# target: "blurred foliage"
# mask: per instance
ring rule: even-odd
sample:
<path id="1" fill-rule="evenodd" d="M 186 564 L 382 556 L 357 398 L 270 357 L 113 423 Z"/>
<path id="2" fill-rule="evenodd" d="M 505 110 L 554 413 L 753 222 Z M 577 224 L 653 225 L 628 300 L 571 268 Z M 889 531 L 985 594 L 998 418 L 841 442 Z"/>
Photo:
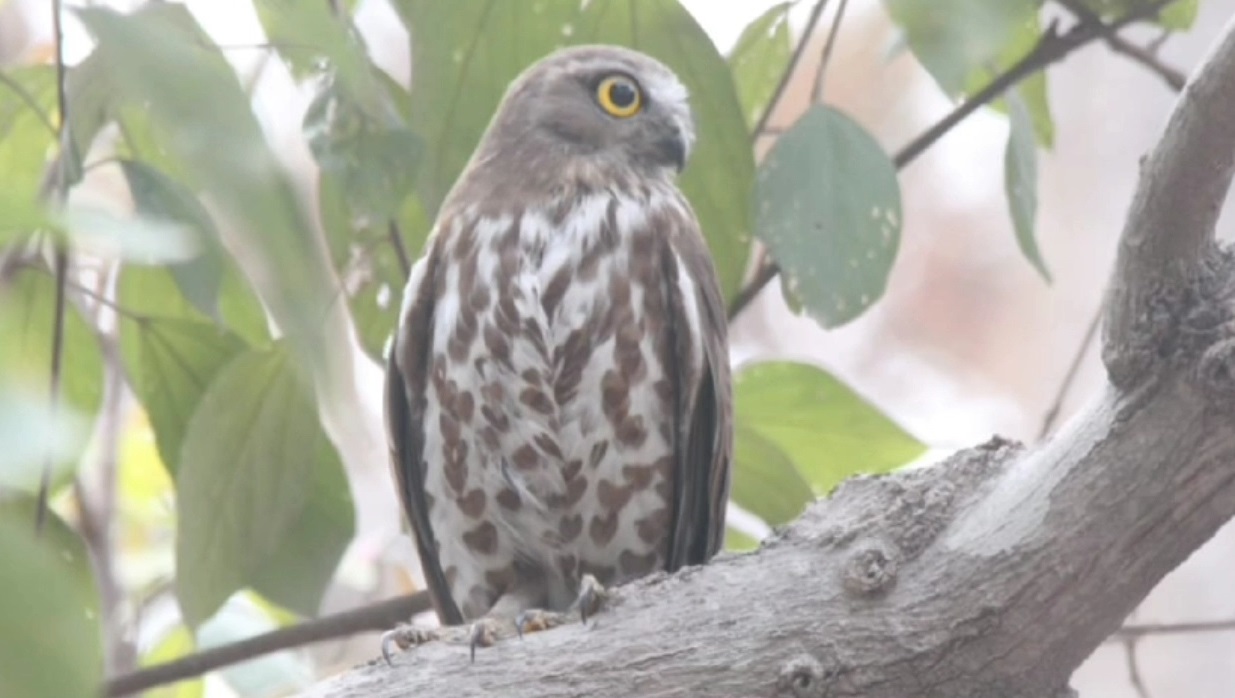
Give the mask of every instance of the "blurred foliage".
<path id="1" fill-rule="evenodd" d="M 36 540 L 31 527 L 34 508 L 32 501 L 0 501 L 0 558 L 7 562 L 0 566 L 0 638 L 0 696 L 94 698 L 102 672 L 102 637 L 95 594 L 86 550 L 75 532 L 56 516 L 48 520 L 44 535 Z"/>
<path id="2" fill-rule="evenodd" d="M 782 268 L 786 300 L 829 328 L 851 322 L 880 300 L 899 251 L 902 197 L 892 160 L 861 124 L 825 104 L 811 106 L 756 167 L 751 132 L 768 109 L 794 52 L 789 15 L 802 1 L 776 3 L 751 21 L 726 57 L 676 0 L 535 0 L 390 0 L 411 39 L 412 84 L 403 85 L 375 65 L 350 16 L 355 2 L 252 0 L 270 48 L 310 98 L 300 119 L 302 142 L 318 167 L 306 188 L 287 170 L 232 62 L 182 4 L 149 2 L 127 15 L 94 6 L 76 12 L 97 43 L 86 58 L 67 70 L 68 137 L 60 149 L 55 66 L 14 66 L 0 76 L 0 405 L 0 512 L 0 555 L 23 565 L 0 565 L 0 626 L 32 631 L 0 634 L 0 695 L 89 695 L 101 672 L 97 602 L 70 484 L 80 463 L 104 460 L 88 437 L 100 418 L 109 356 L 140 405 L 120 425 L 114 536 L 125 601 L 139 611 L 174 592 L 181 617 L 142 636 L 139 662 L 148 665 L 314 614 L 354 531 L 355 510 L 339 454 L 322 427 L 315 391 L 336 337 L 325 319 L 344 305 L 360 345 L 377 361 L 396 320 L 408 262 L 419 256 L 442 200 L 469 158 L 509 82 L 534 61 L 564 45 L 607 41 L 643 50 L 673 67 L 691 91 L 699 140 L 680 184 L 700 217 L 728 298 L 740 291 L 756 237 Z M 890 471 L 920 456 L 926 447 L 835 376 L 810 365 L 778 361 L 745 367 L 735 375 L 736 445 L 732 500 L 770 526 L 785 524 L 847 476 Z M 966 99 L 1032 50 L 1042 37 L 1041 0 L 883 0 L 907 47 L 950 99 Z M 1016 240 L 1028 261 L 1049 281 L 1048 267 L 1034 241 L 1038 149 L 1055 141 L 1044 72 L 1037 72 L 992 106 L 1010 119 L 1004 182 Z M 305 657 L 284 653 L 220 673 L 243 696 L 294 690 L 313 678 Z M 54 166 L 68 187 L 110 169 L 132 197 L 114 207 L 49 206 L 42 190 Z M 61 400 L 49 396 L 55 290 L 50 242 L 68 242 L 76 252 L 64 326 Z M 47 461 L 53 463 L 57 507 L 44 539 L 30 537 L 31 493 Z M 1196 17 L 1197 0 L 1178 0 L 1157 21 L 1168 30 L 1186 29 Z M 1106 20 L 1124 16 L 1137 0 L 1083 0 Z M 150 695 L 202 696 L 206 685 L 195 680 Z M 730 527 L 726 547 L 750 550 L 759 541 Z"/>

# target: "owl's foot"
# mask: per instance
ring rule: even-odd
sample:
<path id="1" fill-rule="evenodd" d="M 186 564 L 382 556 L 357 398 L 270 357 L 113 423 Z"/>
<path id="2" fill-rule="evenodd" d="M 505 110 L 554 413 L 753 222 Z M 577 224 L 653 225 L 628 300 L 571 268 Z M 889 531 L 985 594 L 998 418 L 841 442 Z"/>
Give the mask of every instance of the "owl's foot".
<path id="1" fill-rule="evenodd" d="M 382 634 L 380 643 L 382 655 L 388 665 L 393 665 L 392 660 L 393 653 L 391 649 L 392 645 L 397 646 L 400 652 L 404 651 L 411 647 L 442 639 L 439 629 L 418 628 L 409 624 L 399 626 Z"/>
<path id="2" fill-rule="evenodd" d="M 569 611 L 564 613 L 537 609 L 529 609 L 522 612 L 515 618 L 515 627 L 520 638 L 526 633 L 547 630 L 570 622 L 573 613 L 577 612 L 582 623 L 586 625 L 589 618 L 598 613 L 609 598 L 609 591 L 591 574 L 584 574 L 581 580 L 579 592 Z"/>
<path id="3" fill-rule="evenodd" d="M 608 590 L 591 574 L 584 574 L 580 581 L 580 589 L 573 607 L 578 609 L 582 623 L 586 625 L 589 617 L 596 615 L 608 600 L 609 594 Z"/>
<path id="4" fill-rule="evenodd" d="M 475 663 L 476 647 L 490 647 L 499 639 L 509 635 L 509 621 L 493 616 L 486 616 L 477 620 L 470 626 L 469 635 L 470 662 Z"/>

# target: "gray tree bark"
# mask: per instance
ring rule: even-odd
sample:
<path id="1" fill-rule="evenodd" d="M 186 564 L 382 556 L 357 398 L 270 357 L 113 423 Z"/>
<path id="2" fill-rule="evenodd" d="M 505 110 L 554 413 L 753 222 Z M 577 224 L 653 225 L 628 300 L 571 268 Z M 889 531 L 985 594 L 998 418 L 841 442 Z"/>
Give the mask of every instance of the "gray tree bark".
<path id="1" fill-rule="evenodd" d="M 1235 515 L 1235 255 L 1214 242 L 1214 227 L 1235 166 L 1235 27 L 1233 22 L 1183 93 L 1157 148 L 1146 158 L 1122 239 L 1106 305 L 1103 358 L 1111 381 L 1101 399 L 1049 441 L 1031 450 L 997 438 L 922 470 L 850 480 L 754 553 L 719 556 L 712 564 L 629 584 L 591 629 L 575 625 L 504 642 L 479 653 L 474 666 L 458 646 L 427 645 L 402 654 L 391 669 L 380 663 L 362 667 L 311 688 L 306 695 L 332 698 L 402 696 L 861 696 L 869 698 L 1048 698 L 1069 695 L 1069 676 L 1155 585 Z"/>

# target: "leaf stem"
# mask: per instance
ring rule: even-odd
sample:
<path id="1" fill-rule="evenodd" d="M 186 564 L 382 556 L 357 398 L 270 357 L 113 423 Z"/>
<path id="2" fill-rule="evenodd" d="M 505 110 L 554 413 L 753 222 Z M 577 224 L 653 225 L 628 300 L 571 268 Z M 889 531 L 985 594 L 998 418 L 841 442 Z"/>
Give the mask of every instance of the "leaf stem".
<path id="1" fill-rule="evenodd" d="M 772 95 L 760 117 L 751 132 L 751 139 L 752 143 L 764 132 L 777 105 L 781 100 L 800 61 L 829 1 L 827 0 L 817 0 L 809 16 L 799 41 Z"/>
<path id="2" fill-rule="evenodd" d="M 60 144 L 60 151 L 44 184 L 44 197 L 52 196 L 57 204 L 62 204 L 66 196 L 66 173 L 65 158 L 71 156 L 72 148 L 66 92 L 66 72 L 63 49 L 62 7 L 61 0 L 52 0 L 52 8 L 57 82 L 58 120 L 56 126 Z M 68 242 L 54 243 L 53 266 L 55 278 L 55 286 L 50 364 L 49 408 L 53 417 L 59 412 L 64 348 L 65 301 L 68 270 Z M 45 455 L 37 498 L 35 526 L 36 534 L 42 534 L 48 513 L 53 464 L 50 452 Z"/>
<path id="3" fill-rule="evenodd" d="M 841 0 L 839 4 L 828 34 L 823 51 L 817 77 L 812 86 L 811 101 L 812 105 L 822 101 L 823 91 L 826 74 L 837 39 L 846 8 L 849 0 Z"/>

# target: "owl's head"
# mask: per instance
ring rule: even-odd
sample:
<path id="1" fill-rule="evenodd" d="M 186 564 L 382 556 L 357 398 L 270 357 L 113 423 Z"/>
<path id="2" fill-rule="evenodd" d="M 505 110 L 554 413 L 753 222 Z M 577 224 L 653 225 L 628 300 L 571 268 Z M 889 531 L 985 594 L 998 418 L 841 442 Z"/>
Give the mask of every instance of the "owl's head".
<path id="1" fill-rule="evenodd" d="M 534 64 L 512 83 L 495 117 L 491 133 L 500 133 L 507 138 L 530 138 L 534 143 L 566 153 L 643 170 L 683 169 L 694 141 L 694 126 L 686 88 L 667 66 L 645 54 L 616 46 L 593 45 L 561 49 Z"/>

